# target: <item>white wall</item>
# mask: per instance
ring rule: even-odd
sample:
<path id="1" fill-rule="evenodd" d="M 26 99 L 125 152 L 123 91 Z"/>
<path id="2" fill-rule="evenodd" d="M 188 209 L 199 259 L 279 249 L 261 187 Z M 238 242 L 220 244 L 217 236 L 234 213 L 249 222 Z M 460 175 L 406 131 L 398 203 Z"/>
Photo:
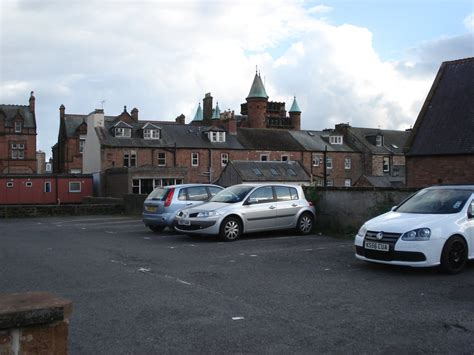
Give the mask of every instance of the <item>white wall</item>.
<path id="1" fill-rule="evenodd" d="M 88 115 L 87 120 L 87 132 L 83 154 L 83 173 L 96 173 L 101 171 L 101 147 L 99 139 L 96 132 L 96 127 L 104 127 L 104 115 L 103 110 L 94 110 L 96 111 Z"/>

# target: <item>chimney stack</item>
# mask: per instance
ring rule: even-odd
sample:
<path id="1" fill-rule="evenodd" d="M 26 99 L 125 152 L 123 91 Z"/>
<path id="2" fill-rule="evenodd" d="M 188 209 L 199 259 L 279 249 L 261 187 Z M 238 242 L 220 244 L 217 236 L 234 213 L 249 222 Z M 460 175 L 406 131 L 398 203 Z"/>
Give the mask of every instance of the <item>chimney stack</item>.
<path id="1" fill-rule="evenodd" d="M 206 93 L 204 98 L 203 101 L 203 121 L 208 123 L 205 124 L 209 124 L 212 118 L 213 110 L 213 98 L 210 93 Z"/>
<path id="2" fill-rule="evenodd" d="M 137 108 L 133 108 L 131 112 L 131 116 L 134 121 L 137 122 L 138 122 L 138 116 L 139 110 Z"/>
<path id="3" fill-rule="evenodd" d="M 234 111 L 233 111 L 226 112 L 226 115 L 229 114 L 228 125 L 228 130 L 229 134 L 234 135 L 238 134 L 237 133 L 237 124 L 236 120 L 234 116 Z"/>
<path id="4" fill-rule="evenodd" d="M 184 125 L 185 123 L 185 116 L 186 115 L 182 114 L 180 115 L 177 117 L 176 117 L 175 121 L 177 124 Z"/>
<path id="5" fill-rule="evenodd" d="M 61 119 L 64 118 L 65 114 L 65 106 L 62 104 L 59 109 L 60 113 L 60 117 Z"/>
<path id="6" fill-rule="evenodd" d="M 35 100 L 34 93 L 35 92 L 31 91 L 29 101 L 29 107 L 30 111 L 34 113 L 35 111 Z"/>

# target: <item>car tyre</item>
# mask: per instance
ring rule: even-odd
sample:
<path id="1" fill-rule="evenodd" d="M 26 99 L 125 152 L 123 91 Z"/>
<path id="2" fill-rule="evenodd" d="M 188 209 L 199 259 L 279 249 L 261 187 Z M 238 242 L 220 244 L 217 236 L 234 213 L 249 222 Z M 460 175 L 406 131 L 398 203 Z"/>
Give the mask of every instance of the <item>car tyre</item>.
<path id="1" fill-rule="evenodd" d="M 227 217 L 222 223 L 220 227 L 220 231 L 219 235 L 221 240 L 228 242 L 235 241 L 239 239 L 242 233 L 242 226 L 241 222 L 238 218 L 234 217 Z"/>
<path id="2" fill-rule="evenodd" d="M 468 252 L 467 245 L 465 241 L 462 237 L 454 236 L 449 238 L 445 244 L 441 256 L 441 269 L 445 272 L 449 274 L 456 274 L 462 271 L 466 265 L 468 257 Z"/>
<path id="3" fill-rule="evenodd" d="M 298 219 L 296 228 L 298 233 L 302 235 L 306 235 L 310 233 L 311 232 L 313 228 L 314 218 L 310 213 L 305 212 Z"/>
<path id="4" fill-rule="evenodd" d="M 156 233 L 161 233 L 163 231 L 164 227 L 162 226 L 148 226 L 150 230 Z"/>

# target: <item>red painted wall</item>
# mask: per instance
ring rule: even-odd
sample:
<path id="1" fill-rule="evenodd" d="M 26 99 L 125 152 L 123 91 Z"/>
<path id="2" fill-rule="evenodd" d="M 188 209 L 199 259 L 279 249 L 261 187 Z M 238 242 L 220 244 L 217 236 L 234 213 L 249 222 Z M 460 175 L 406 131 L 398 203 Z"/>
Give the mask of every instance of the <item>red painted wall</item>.
<path id="1" fill-rule="evenodd" d="M 22 176 L 10 176 L 0 175 L 0 204 L 45 204 L 68 203 L 81 203 L 83 197 L 89 196 L 93 196 L 93 180 L 91 175 L 60 176 L 52 175 Z M 69 182 L 81 182 L 81 192 L 69 192 Z M 45 191 L 45 182 L 50 182 L 51 188 L 49 193 Z M 13 187 L 7 187 L 8 183 L 13 183 Z M 28 187 L 28 183 L 32 186 Z"/>

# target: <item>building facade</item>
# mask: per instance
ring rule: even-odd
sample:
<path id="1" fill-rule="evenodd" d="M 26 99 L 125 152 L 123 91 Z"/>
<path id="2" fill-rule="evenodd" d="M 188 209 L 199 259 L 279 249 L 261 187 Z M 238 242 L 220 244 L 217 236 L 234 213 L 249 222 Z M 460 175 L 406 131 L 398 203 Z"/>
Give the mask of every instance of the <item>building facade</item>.
<path id="1" fill-rule="evenodd" d="M 37 170 L 36 155 L 36 136 L 35 97 L 32 91 L 29 100 L 29 105 L 0 105 L 0 174 L 36 174 Z"/>

